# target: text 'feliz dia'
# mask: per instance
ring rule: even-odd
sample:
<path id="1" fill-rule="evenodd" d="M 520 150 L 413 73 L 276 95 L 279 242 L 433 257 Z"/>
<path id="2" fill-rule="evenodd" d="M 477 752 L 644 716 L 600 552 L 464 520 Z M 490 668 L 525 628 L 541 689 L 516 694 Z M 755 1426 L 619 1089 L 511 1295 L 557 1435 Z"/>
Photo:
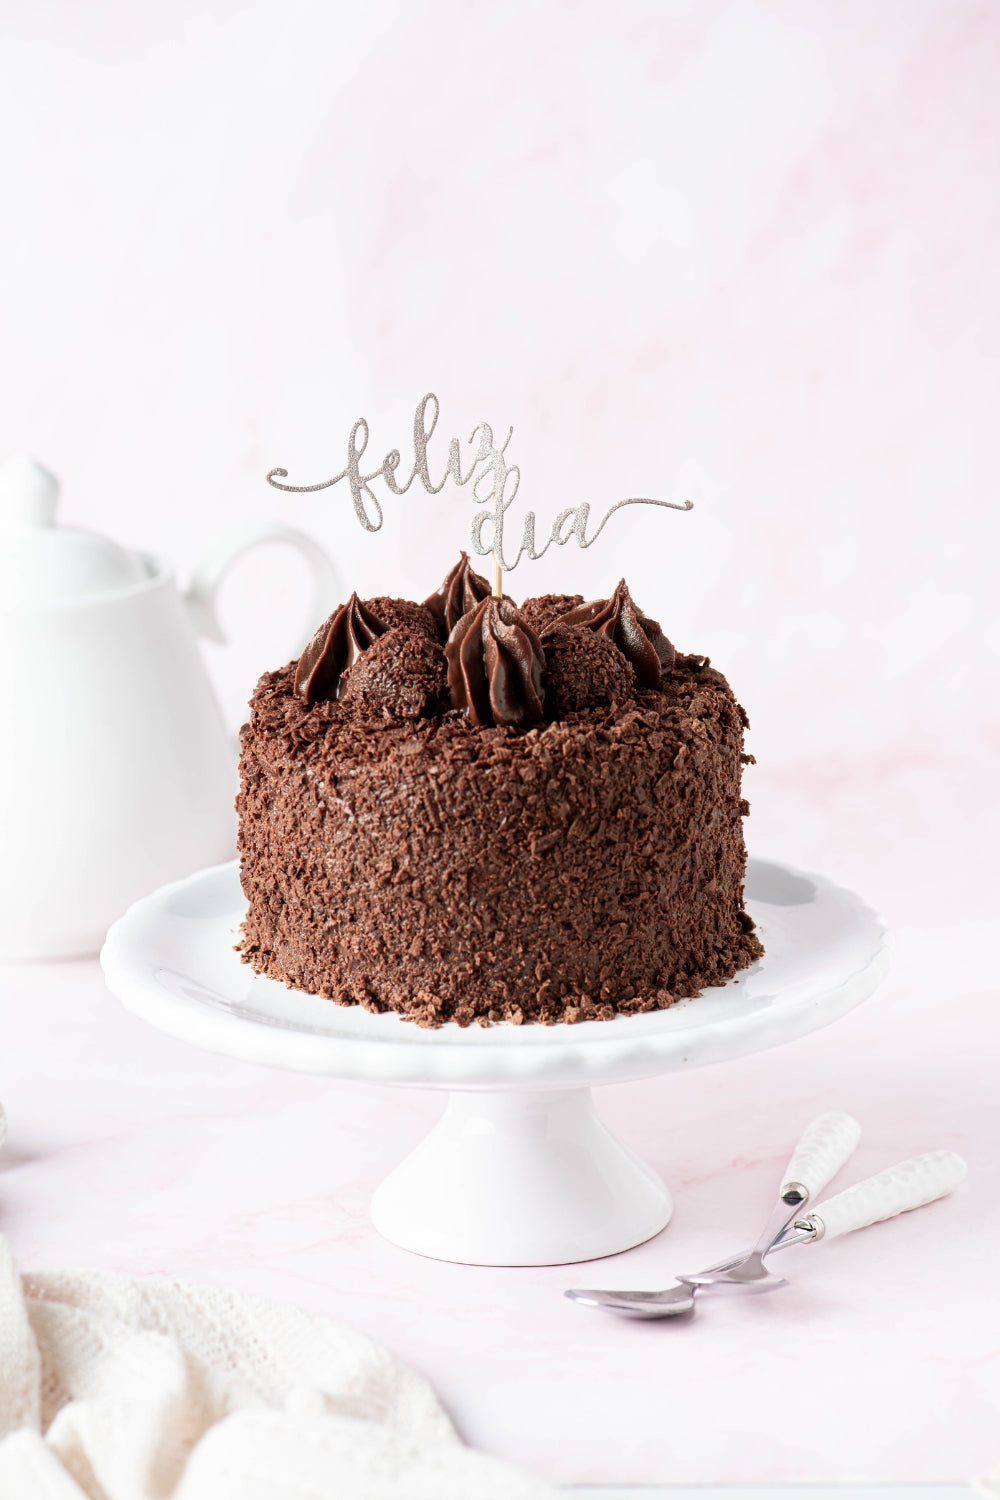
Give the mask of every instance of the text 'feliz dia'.
<path id="1" fill-rule="evenodd" d="M 397 479 L 401 456 L 398 449 L 389 450 L 377 468 L 362 473 L 362 462 L 369 443 L 368 420 L 360 417 L 349 432 L 346 467 L 330 478 L 312 485 L 282 484 L 289 471 L 279 467 L 268 472 L 267 481 L 278 490 L 294 493 L 309 493 L 329 488 L 347 479 L 355 514 L 363 528 L 374 533 L 382 528 L 383 509 L 370 484 L 380 478 L 391 495 L 402 496 L 417 479 L 428 494 L 439 494 L 450 478 L 458 487 L 470 484 L 473 497 L 483 508 L 472 519 L 469 544 L 478 556 L 492 555 L 501 570 L 511 572 L 525 554 L 532 559 L 541 558 L 552 544 L 564 545 L 574 538 L 582 549 L 594 544 L 612 515 L 625 506 L 644 505 L 683 511 L 693 508 L 690 500 L 681 503 L 642 497 L 625 498 L 611 505 L 588 536 L 592 506 L 586 502 L 562 509 L 553 520 L 548 538 L 540 548 L 537 544 L 537 516 L 531 509 L 523 517 L 520 542 L 512 562 L 504 554 L 505 518 L 519 492 L 520 470 L 505 459 L 513 428 L 498 448 L 490 424 L 481 421 L 468 438 L 467 470 L 463 470 L 462 444 L 458 438 L 451 438 L 443 476 L 436 484 L 431 477 L 427 449 L 438 422 L 440 407 L 437 397 L 430 392 L 417 404 L 413 426 L 413 468 L 404 484 Z M 483 540 L 483 529 L 490 522 L 489 542 Z"/>

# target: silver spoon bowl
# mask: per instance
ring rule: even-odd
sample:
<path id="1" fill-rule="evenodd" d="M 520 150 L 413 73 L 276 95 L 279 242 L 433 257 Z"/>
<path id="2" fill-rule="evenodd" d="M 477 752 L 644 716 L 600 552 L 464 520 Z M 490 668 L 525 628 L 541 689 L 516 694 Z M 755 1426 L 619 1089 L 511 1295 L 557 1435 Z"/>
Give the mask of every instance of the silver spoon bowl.
<path id="1" fill-rule="evenodd" d="M 577 1303 L 641 1320 L 681 1317 L 694 1311 L 697 1287 L 679 1284 L 675 1287 L 659 1291 L 622 1291 L 587 1289 L 573 1289 L 566 1292 L 566 1297 Z"/>

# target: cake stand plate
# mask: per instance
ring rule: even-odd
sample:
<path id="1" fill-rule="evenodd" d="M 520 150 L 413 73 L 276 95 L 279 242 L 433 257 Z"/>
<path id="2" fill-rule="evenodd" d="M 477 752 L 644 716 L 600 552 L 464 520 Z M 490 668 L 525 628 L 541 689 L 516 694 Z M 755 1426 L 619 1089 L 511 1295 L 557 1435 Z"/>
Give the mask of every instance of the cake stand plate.
<path id="1" fill-rule="evenodd" d="M 766 950 L 764 958 L 728 983 L 658 1012 L 591 1023 L 423 1029 L 397 1016 L 343 1007 L 254 975 L 234 951 L 245 906 L 235 863 L 203 870 L 138 902 L 111 928 L 101 957 L 109 987 L 128 1009 L 163 1031 L 199 1046 L 254 1063 L 364 1081 L 447 1090 L 450 1098 L 441 1121 L 377 1190 L 372 1201 L 372 1220 L 386 1238 L 420 1254 L 465 1263 L 514 1266 L 564 1263 L 603 1257 L 647 1240 L 668 1224 L 672 1202 L 661 1180 L 613 1136 L 594 1111 L 589 1089 L 732 1059 L 796 1039 L 839 1018 L 870 995 L 887 971 L 883 925 L 858 897 L 824 880 L 772 862 L 750 861 L 746 905 L 756 921 Z"/>

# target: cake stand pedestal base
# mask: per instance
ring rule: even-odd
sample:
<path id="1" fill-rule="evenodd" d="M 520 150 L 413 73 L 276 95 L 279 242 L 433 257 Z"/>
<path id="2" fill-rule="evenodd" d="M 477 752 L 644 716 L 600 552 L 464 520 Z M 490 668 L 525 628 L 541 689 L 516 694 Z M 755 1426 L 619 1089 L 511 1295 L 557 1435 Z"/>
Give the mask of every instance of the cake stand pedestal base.
<path id="1" fill-rule="evenodd" d="M 658 1233 L 669 1221 L 673 1203 L 659 1178 L 621 1144 L 597 1116 L 589 1088 L 548 1091 L 453 1092 L 440 1122 L 374 1193 L 371 1210 L 374 1226 L 388 1239 L 406 1249 L 437 1259 L 482 1265 L 519 1266 L 571 1263 L 602 1257 L 631 1248 Z"/>

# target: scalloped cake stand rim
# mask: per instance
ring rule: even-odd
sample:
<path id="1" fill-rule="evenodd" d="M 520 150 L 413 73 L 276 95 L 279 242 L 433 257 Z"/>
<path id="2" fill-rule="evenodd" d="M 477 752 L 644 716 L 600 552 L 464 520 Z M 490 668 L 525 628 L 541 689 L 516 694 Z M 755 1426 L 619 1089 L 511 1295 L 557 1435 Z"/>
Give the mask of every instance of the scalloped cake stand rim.
<path id="1" fill-rule="evenodd" d="M 110 989 L 130 1011 L 175 1037 L 249 1062 L 340 1077 L 446 1089 L 570 1088 L 625 1081 L 736 1058 L 798 1038 L 839 1018 L 870 995 L 887 971 L 887 939 L 882 921 L 855 895 L 824 879 L 773 861 L 750 860 L 746 899 L 765 946 L 765 957 L 727 983 L 660 1011 L 605 1021 L 553 1025 L 421 1028 L 393 1014 L 374 1015 L 358 1007 L 341 1007 L 253 974 L 233 950 L 245 906 L 236 861 L 199 871 L 136 902 L 110 930 L 100 958 Z"/>

